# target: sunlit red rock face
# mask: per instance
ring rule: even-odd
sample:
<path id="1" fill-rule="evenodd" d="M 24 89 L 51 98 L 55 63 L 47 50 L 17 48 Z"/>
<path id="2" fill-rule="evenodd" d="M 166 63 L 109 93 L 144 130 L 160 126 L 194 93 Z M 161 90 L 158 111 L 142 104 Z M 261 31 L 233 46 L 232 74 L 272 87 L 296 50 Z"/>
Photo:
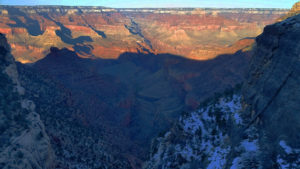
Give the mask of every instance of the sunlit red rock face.
<path id="1" fill-rule="evenodd" d="M 0 32 L 7 34 L 8 41 L 12 44 L 12 52 L 18 61 L 25 63 L 34 62 L 45 56 L 51 46 L 55 46 L 60 48 L 64 47 L 76 51 L 81 57 L 94 58 L 118 58 L 123 52 L 146 53 L 151 52 L 156 54 L 163 53 L 170 53 L 197 60 L 205 60 L 213 58 L 220 54 L 233 53 L 250 45 L 254 42 L 248 39 L 240 40 L 249 37 L 255 37 L 261 33 L 265 25 L 273 23 L 278 18 L 287 13 L 287 10 L 251 9 L 112 9 L 97 7 L 12 7 L 2 6 L 0 9 L 1 13 Z"/>
<path id="2" fill-rule="evenodd" d="M 278 20 L 278 21 L 282 21 L 290 17 L 300 14 L 300 2 L 296 2 L 298 3 L 295 3 L 289 12 Z"/>

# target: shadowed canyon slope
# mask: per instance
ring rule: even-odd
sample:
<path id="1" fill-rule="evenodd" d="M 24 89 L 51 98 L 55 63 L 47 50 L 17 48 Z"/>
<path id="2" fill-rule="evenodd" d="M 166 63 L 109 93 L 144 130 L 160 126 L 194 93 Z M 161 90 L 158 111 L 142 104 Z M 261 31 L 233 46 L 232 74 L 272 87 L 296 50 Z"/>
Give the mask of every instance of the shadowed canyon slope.
<path id="1" fill-rule="evenodd" d="M 167 129 L 183 110 L 193 110 L 198 106 L 200 101 L 210 96 L 215 92 L 230 88 L 243 80 L 244 74 L 247 69 L 250 56 L 250 52 L 244 52 L 240 51 L 233 55 L 221 55 L 214 59 L 207 61 L 198 61 L 186 59 L 182 57 L 168 54 L 148 54 L 124 53 L 117 60 L 113 59 L 88 59 L 81 58 L 74 52 L 67 49 L 63 49 L 51 48 L 51 53 L 44 58 L 35 63 L 32 67 L 38 72 L 43 73 L 66 88 L 70 93 L 71 98 L 74 100 L 74 106 L 85 111 L 78 114 L 81 120 L 85 122 L 88 127 L 104 130 L 108 129 L 108 132 L 124 134 L 122 140 L 114 138 L 109 139 L 112 144 L 118 146 L 124 154 L 130 154 L 135 158 L 144 159 L 151 140 L 154 137 L 163 130 Z M 106 138 L 111 137 L 107 134 Z"/>
<path id="2" fill-rule="evenodd" d="M 103 133 L 109 136 L 108 132 L 103 131 L 105 128 L 94 130 L 85 126 L 84 119 L 78 118 L 82 114 L 82 110 L 74 105 L 70 92 L 64 87 L 36 72 L 31 68 L 26 65 L 15 64 L 13 57 L 10 53 L 10 48 L 4 35 L 0 33 L 0 76 L 1 80 L 0 87 L 0 95 L 1 99 L 0 108 L 0 169 L 6 169 L 15 168 L 30 169 L 34 168 L 38 169 L 67 168 L 118 168 L 122 169 L 131 168 L 128 162 L 121 156 L 120 151 L 104 140 Z M 113 136 L 118 137 L 118 133 L 114 131 Z"/>
<path id="3" fill-rule="evenodd" d="M 169 53 L 197 60 L 205 60 L 213 58 L 220 54 L 229 53 L 233 54 L 238 50 L 248 46 L 253 43 L 253 40 L 243 39 L 249 37 L 255 37 L 261 33 L 264 26 L 273 22 L 287 12 L 286 10 L 266 9 L 194 9 L 190 8 L 186 9 L 116 9 L 97 7 L 60 7 L 62 6 L 46 7 L 41 6 L 35 7 L 23 7 L 1 6 L 0 11 L 1 20 L 0 27 L 0 32 L 5 33 L 12 47 L 12 52 L 18 61 L 23 63 L 34 62 L 40 59 L 47 54 L 48 50 L 52 45 L 60 48 L 64 47 L 76 51 L 81 57 L 98 58 L 118 58 L 120 54 L 125 52 L 162 53 Z"/>
<path id="4" fill-rule="evenodd" d="M 35 103 L 28 99 L 25 95 L 26 89 L 25 91 L 20 82 L 19 77 L 14 59 L 10 52 L 10 47 L 4 35 L 0 33 L 0 80 L 1 78 L 0 87 L 0 137 L 0 168 L 6 169 L 11 168 L 35 168 L 39 169 L 43 168 L 48 169 L 53 168 L 54 158 L 54 154 L 50 144 L 50 140 L 45 131 L 45 127 L 38 114 L 35 109 Z"/>

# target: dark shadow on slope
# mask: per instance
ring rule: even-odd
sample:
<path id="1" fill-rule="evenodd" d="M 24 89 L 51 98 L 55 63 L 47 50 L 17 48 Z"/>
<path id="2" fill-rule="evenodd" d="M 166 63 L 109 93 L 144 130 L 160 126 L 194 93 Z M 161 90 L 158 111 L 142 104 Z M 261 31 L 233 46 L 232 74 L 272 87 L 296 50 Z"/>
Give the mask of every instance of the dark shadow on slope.
<path id="1" fill-rule="evenodd" d="M 87 45 L 77 44 L 73 46 L 73 49 L 78 53 L 81 55 L 86 55 L 88 54 L 89 56 L 94 48 L 92 45 Z"/>
<path id="2" fill-rule="evenodd" d="M 60 27 L 60 30 L 56 30 L 55 32 L 57 36 L 59 36 L 61 40 L 65 43 L 72 45 L 74 45 L 73 48 L 76 52 L 82 55 L 86 55 L 91 56 L 92 54 L 92 50 L 91 45 L 86 45 L 85 42 L 93 42 L 92 38 L 89 36 L 80 36 L 76 38 L 73 38 L 72 33 L 72 31 L 68 28 L 64 26 L 61 22 L 57 21 L 52 18 L 46 13 L 41 13 L 39 14 L 43 16 L 47 19 L 53 22 L 58 26 Z"/>
<path id="3" fill-rule="evenodd" d="M 93 25 L 88 24 L 87 20 L 83 17 L 80 18 L 83 19 L 86 25 L 90 28 L 96 33 L 103 38 L 107 38 L 106 34 L 105 33 L 105 32 L 98 30 L 92 26 Z M 77 8 L 78 12 L 78 15 L 82 15 L 84 12 L 79 8 Z M 71 22 L 70 18 L 69 19 Z"/>
<path id="4" fill-rule="evenodd" d="M 136 158 L 145 159 L 151 139 L 158 135 L 160 132 L 170 127 L 173 121 L 179 116 L 182 111 L 188 111 L 193 110 L 205 99 L 212 96 L 216 92 L 221 92 L 226 89 L 234 86 L 244 80 L 244 73 L 247 72 L 250 55 L 240 51 L 232 55 L 222 55 L 214 59 L 206 61 L 199 61 L 186 59 L 180 56 L 169 54 L 162 54 L 124 53 L 117 59 L 84 59 L 77 56 L 75 52 L 64 49 L 51 48 L 51 53 L 47 55 L 44 59 L 38 61 L 32 66 L 37 70 L 45 73 L 70 91 L 76 105 L 86 111 L 82 116 L 88 121 L 89 127 L 98 128 L 103 125 L 107 126 L 107 130 L 114 132 L 120 132 L 124 134 L 124 138 L 111 138 L 111 143 L 119 148 L 124 155 L 132 155 Z"/>
<path id="5" fill-rule="evenodd" d="M 126 24 L 124 25 L 126 29 L 128 29 L 129 32 L 134 35 L 140 36 L 149 47 L 152 51 L 153 49 L 150 39 L 149 41 L 142 33 L 142 31 L 139 25 L 132 19 L 131 20 L 131 25 L 126 25 Z"/>
<path id="6" fill-rule="evenodd" d="M 60 26 L 61 29 L 55 31 L 56 35 L 60 37 L 62 41 L 68 44 L 70 44 L 74 45 L 79 43 L 80 44 L 84 43 L 85 42 L 92 42 L 93 40 L 88 36 L 82 36 L 75 38 L 72 37 L 70 29 L 66 28 L 64 25 L 60 24 L 57 25 Z"/>
<path id="7" fill-rule="evenodd" d="M 36 105 L 35 110 L 39 115 L 44 124 L 56 157 L 56 164 L 55 168 L 62 169 L 75 164 L 79 166 L 85 166 L 88 168 L 116 168 L 116 166 L 123 169 L 127 168 L 131 168 L 127 159 L 125 159 L 120 150 L 111 145 L 109 140 L 104 140 L 104 136 L 114 138 L 122 137 L 122 133 L 112 132 L 114 134 L 106 132 L 104 123 L 101 123 L 102 127 L 94 128 L 87 127 L 87 120 L 80 115 L 84 114 L 85 110 L 74 104 L 72 93 L 66 88 L 50 77 L 45 76 L 44 74 L 35 70 L 28 65 L 17 63 L 17 66 L 21 84 L 26 89 L 25 97 L 33 101 Z M 51 48 L 51 52 L 59 52 L 58 48 Z M 61 58 L 56 58 L 53 62 L 58 62 L 62 61 Z M 75 57 L 67 56 L 66 59 L 76 59 Z M 62 152 L 69 152 L 67 153 L 60 153 Z"/>
<path id="8" fill-rule="evenodd" d="M 90 25 L 88 25 L 91 29 L 103 38 L 107 38 L 106 34 L 102 31 L 97 30 L 93 27 Z"/>
<path id="9" fill-rule="evenodd" d="M 7 6 L 6 8 L 9 14 L 9 18 L 17 23 L 15 24 L 8 24 L 8 26 L 14 27 L 18 27 L 25 28 L 28 32 L 30 35 L 35 36 L 43 35 L 44 31 L 42 31 L 40 26 L 39 21 L 33 19 L 28 16 L 27 15 L 27 14 L 23 12 L 19 9 L 11 6 Z M 24 17 L 25 21 L 26 22 L 21 21 L 19 17 Z"/>

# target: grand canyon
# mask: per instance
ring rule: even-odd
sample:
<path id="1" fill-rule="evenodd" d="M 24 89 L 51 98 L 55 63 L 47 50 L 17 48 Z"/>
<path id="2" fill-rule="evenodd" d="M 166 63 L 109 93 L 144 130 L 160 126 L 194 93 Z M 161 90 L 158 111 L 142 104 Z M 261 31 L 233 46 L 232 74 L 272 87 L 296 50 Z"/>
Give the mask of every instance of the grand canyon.
<path id="1" fill-rule="evenodd" d="M 239 164 L 240 168 L 255 168 L 260 164 L 258 152 L 254 154 L 251 148 L 240 151 L 244 143 L 256 148 L 260 146 L 261 150 L 270 148 L 260 142 L 269 143 L 271 138 L 291 138 L 288 142 L 296 146 L 293 150 L 296 160 L 288 153 L 278 155 L 277 159 L 285 160 L 292 166 L 299 166 L 298 151 L 295 136 L 298 122 L 287 124 L 288 119 L 297 116 L 291 112 L 299 108 L 291 106 L 282 97 L 291 95 L 291 90 L 296 88 L 292 84 L 289 91 L 280 92 L 286 82 L 284 77 L 297 79 L 298 69 L 288 65 L 299 62 L 292 55 L 297 52 L 297 47 L 288 47 L 297 42 L 283 44 L 277 37 L 282 36 L 284 41 L 294 41 L 299 36 L 297 28 L 299 21 L 299 4 L 295 4 L 292 9 L 256 8 L 118 8 L 75 6 L 0 6 L 0 28 L 1 82 L 0 86 L 4 89 L 0 96 L 4 114 L 0 123 L 0 140 L 3 144 L 0 148 L 0 168 L 66 168 L 132 168 L 136 169 L 185 168 L 230 168 Z M 285 132 L 288 127 L 296 127 L 291 133 L 284 135 L 276 133 L 269 137 L 271 127 L 275 128 L 282 114 L 276 104 L 271 111 L 263 107 L 273 103 L 266 100 L 275 98 L 287 109 L 288 117 L 280 131 Z M 280 57 L 284 51 L 291 51 L 290 60 L 283 61 Z M 267 112 L 264 118 L 254 113 L 262 111 Z M 262 154 L 267 161 L 270 152 L 265 150 Z M 286 141 L 279 140 L 281 146 L 286 147 Z M 291 101 L 297 101 L 299 95 L 295 94 Z M 292 29 L 291 33 L 281 33 L 286 29 Z M 272 168 L 272 165 L 260 165 L 264 168 Z M 276 122 L 267 127 L 263 126 L 272 121 Z M 274 117 L 270 115 L 272 111 L 278 114 Z M 240 128 L 245 128 L 245 132 L 241 134 Z M 266 136 L 258 131 L 267 131 Z M 279 99 L 278 92 L 283 95 Z M 248 160 L 252 163 L 243 163 Z"/>
<path id="2" fill-rule="evenodd" d="M 8 40 L 12 47 L 12 53 L 17 61 L 24 63 L 31 63 L 41 59 L 49 52 L 49 48 L 53 46 L 60 48 L 67 48 L 77 53 L 80 57 L 89 58 L 117 59 L 121 54 L 126 52 L 139 53 L 153 53 L 155 54 L 166 53 L 182 56 L 186 58 L 198 60 L 206 60 L 214 58 L 221 54 L 232 54 L 239 50 L 248 46 L 253 42 L 253 38 L 260 34 L 265 26 L 272 23 L 288 12 L 287 10 L 265 9 L 174 9 L 118 9 L 95 7 L 19 7 L 4 6 L 0 7 L 1 17 L 0 31 L 6 34 Z"/>

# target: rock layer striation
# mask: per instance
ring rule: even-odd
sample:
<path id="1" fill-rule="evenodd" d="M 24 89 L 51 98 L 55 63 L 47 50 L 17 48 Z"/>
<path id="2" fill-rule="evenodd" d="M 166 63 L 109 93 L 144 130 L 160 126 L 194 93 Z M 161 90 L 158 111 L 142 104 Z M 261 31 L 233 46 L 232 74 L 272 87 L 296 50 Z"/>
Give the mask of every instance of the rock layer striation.
<path id="1" fill-rule="evenodd" d="M 65 47 L 76 52 L 79 56 L 87 58 L 96 58 L 117 59 L 123 52 L 146 53 L 153 53 L 155 54 L 166 53 L 183 56 L 190 59 L 201 60 L 211 59 L 221 54 L 232 54 L 239 50 L 252 44 L 253 40 L 246 39 L 250 37 L 255 37 L 261 33 L 265 25 L 273 23 L 278 18 L 287 13 L 287 10 L 273 9 L 195 9 L 191 8 L 183 9 L 115 9 L 99 7 L 66 7 L 58 6 L 46 7 L 48 6 L 26 7 L 0 6 L 0 13 L 2 22 L 0 24 L 0 32 L 7 34 L 8 40 L 12 47 L 12 52 L 17 61 L 24 63 L 34 62 L 40 59 L 47 54 L 50 47 L 55 46 L 61 48 Z M 241 38 L 243 42 L 238 42 Z"/>

